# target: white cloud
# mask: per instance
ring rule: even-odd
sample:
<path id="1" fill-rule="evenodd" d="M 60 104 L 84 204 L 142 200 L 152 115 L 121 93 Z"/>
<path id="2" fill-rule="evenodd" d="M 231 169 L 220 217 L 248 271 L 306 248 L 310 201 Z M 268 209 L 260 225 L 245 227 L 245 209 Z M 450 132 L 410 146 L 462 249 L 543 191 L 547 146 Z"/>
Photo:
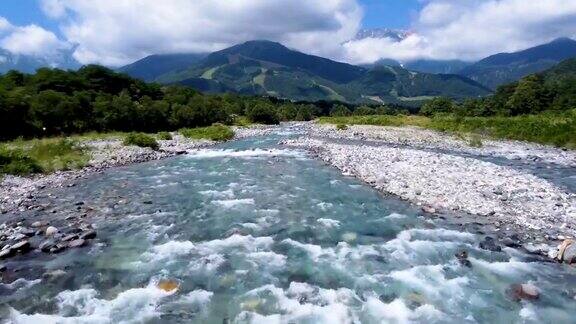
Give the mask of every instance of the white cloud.
<path id="1" fill-rule="evenodd" d="M 29 55 L 48 59 L 58 55 L 59 51 L 70 48 L 70 45 L 65 42 L 60 40 L 55 34 L 36 25 L 18 26 L 13 25 L 6 19 L 0 16 L 0 48 L 4 49 L 13 54 L 20 55 Z"/>
<path id="2" fill-rule="evenodd" d="M 121 65 L 151 54 L 162 53 L 215 51 L 246 40 L 261 39 L 279 41 L 288 46 L 311 53 L 333 56 L 341 55 L 341 44 L 355 35 L 361 23 L 362 11 L 356 0 L 233 0 L 138 0 L 43 0 L 43 10 L 52 17 L 57 17 L 62 23 L 62 30 L 68 41 L 78 45 L 74 55 L 82 63 L 100 63 L 110 65 Z"/>
<path id="3" fill-rule="evenodd" d="M 399 43 L 389 39 L 368 39 L 347 42 L 344 46 L 344 57 L 349 61 L 356 63 L 369 63 L 381 58 L 391 58 L 404 61 L 420 58 L 439 59 L 454 59 L 475 60 L 499 52 L 519 50 L 544 43 L 559 37 L 576 37 L 576 0 L 540 0 L 536 1 L 516 0 L 428 0 L 414 22 L 412 29 L 415 33 Z"/>

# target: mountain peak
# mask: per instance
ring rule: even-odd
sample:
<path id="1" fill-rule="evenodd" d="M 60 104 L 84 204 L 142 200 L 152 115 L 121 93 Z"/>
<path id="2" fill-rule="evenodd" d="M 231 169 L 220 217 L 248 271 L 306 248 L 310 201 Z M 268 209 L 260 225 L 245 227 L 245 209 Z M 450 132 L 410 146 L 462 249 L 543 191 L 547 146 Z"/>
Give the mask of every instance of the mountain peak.
<path id="1" fill-rule="evenodd" d="M 550 42 L 549 43 L 549 44 L 566 43 L 576 43 L 576 41 L 568 37 L 560 37 L 555 39 Z"/>

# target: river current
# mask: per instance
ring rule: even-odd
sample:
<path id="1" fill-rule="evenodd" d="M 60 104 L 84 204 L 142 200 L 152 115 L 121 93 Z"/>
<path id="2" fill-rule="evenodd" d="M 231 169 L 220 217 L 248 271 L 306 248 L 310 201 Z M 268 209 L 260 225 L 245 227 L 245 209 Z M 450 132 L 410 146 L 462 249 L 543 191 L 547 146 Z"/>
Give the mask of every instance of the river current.
<path id="1" fill-rule="evenodd" d="M 44 259 L 21 261 L 28 266 L 39 270 L 10 284 L 0 284 L 0 316 L 13 323 L 383 323 L 573 323 L 576 315 L 576 270 L 568 266 L 545 262 L 509 247 L 495 253 L 478 247 L 484 235 L 423 214 L 419 207 L 392 196 L 384 195 L 299 151 L 279 146 L 278 141 L 298 131 L 286 127 L 275 134 L 230 142 L 184 156 L 110 170 L 82 181 L 74 187 L 53 191 L 60 204 L 71 206 L 81 199 L 101 215 L 94 221 L 99 235 L 92 245 Z M 509 286 L 518 283 L 531 283 L 541 291 L 538 301 L 515 301 L 509 297 Z M 177 290 L 168 292 L 158 288 L 158 283 L 167 280 L 180 286 Z M 468 251 L 470 266 L 462 265 L 454 255 L 462 251 Z"/>

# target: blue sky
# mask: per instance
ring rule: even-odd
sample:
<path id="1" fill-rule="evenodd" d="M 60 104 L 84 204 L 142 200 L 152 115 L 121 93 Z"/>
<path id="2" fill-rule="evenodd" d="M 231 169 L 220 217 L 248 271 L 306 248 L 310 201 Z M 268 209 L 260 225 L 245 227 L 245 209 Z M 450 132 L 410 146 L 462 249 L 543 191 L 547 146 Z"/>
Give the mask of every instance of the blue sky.
<path id="1" fill-rule="evenodd" d="M 365 13 L 363 24 L 365 28 L 384 27 L 399 29 L 405 29 L 409 27 L 412 18 L 417 12 L 421 5 L 418 0 L 361 0 Z"/>

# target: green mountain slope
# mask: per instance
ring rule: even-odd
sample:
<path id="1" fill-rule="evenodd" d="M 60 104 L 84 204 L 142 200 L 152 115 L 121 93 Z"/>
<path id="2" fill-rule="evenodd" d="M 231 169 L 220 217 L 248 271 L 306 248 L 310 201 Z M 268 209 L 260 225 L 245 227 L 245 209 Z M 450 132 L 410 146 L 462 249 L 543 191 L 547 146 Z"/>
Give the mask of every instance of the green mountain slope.
<path id="1" fill-rule="evenodd" d="M 198 62 L 206 56 L 206 54 L 167 54 L 165 55 L 152 55 L 118 69 L 118 72 L 126 73 L 135 78 L 141 79 L 145 81 L 153 81 L 160 76 L 175 71 L 179 71 L 187 69 L 192 65 Z"/>
<path id="2" fill-rule="evenodd" d="M 335 100 L 356 103 L 414 103 L 435 96 L 449 96 L 454 98 L 475 97 L 490 94 L 489 90 L 477 83 L 464 77 L 455 75 L 439 75 L 411 72 L 401 67 L 378 66 L 372 69 L 352 65 L 294 51 L 280 44 L 267 41 L 251 41 L 213 53 L 186 69 L 174 70 L 158 76 L 153 80 L 166 84 L 177 83 L 193 87 L 201 91 L 212 93 L 231 92 L 250 95 L 264 95 L 295 100 L 317 101 L 322 100 Z"/>
<path id="3" fill-rule="evenodd" d="M 470 78 L 492 89 L 500 85 L 516 81 L 528 75 L 544 71 L 552 67 L 562 61 L 576 56 L 576 41 L 568 38 L 561 38 L 546 44 L 538 46 L 514 53 L 503 53 L 494 55 L 486 58 L 462 70 L 460 74 Z"/>

